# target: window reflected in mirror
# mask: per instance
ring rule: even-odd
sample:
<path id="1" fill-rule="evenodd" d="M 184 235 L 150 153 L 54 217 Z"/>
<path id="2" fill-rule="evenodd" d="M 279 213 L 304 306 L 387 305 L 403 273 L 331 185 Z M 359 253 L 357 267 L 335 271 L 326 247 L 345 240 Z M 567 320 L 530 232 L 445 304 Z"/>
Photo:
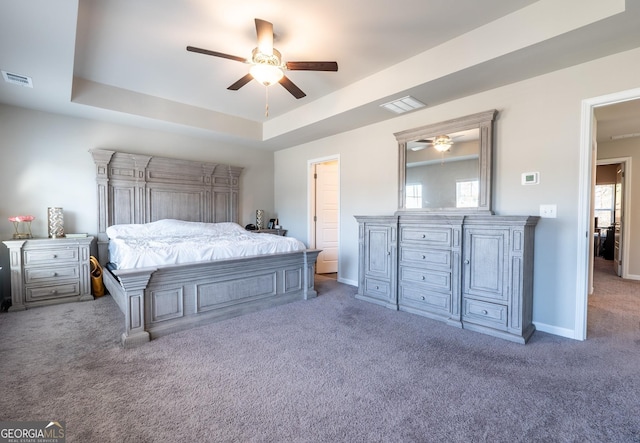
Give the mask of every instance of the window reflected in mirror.
<path id="1" fill-rule="evenodd" d="M 405 194 L 405 208 L 409 209 L 422 208 L 477 208 L 479 199 L 480 167 L 480 132 L 478 128 L 435 136 L 407 142 L 406 147 Z"/>

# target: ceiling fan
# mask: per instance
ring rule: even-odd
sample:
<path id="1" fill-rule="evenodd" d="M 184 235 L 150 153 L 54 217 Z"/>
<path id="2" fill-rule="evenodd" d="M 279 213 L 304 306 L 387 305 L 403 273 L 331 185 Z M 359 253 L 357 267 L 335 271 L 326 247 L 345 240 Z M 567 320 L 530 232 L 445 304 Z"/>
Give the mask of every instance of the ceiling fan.
<path id="1" fill-rule="evenodd" d="M 436 150 L 440 152 L 444 152 L 449 150 L 453 144 L 453 138 L 448 135 L 440 135 L 432 139 L 426 139 L 416 140 L 416 144 L 409 148 L 413 151 L 417 151 L 425 149 L 429 145 L 433 146 Z"/>
<path id="2" fill-rule="evenodd" d="M 331 71 L 335 72 L 339 69 L 336 61 L 295 61 L 283 62 L 280 52 L 273 47 L 273 26 L 270 22 L 256 18 L 255 22 L 258 46 L 253 49 L 250 59 L 191 46 L 187 46 L 187 51 L 224 58 L 250 64 L 249 73 L 244 76 L 227 88 L 234 91 L 239 89 L 254 79 L 266 86 L 279 83 L 297 99 L 303 98 L 307 95 L 284 74 L 284 70 L 299 71 Z"/>

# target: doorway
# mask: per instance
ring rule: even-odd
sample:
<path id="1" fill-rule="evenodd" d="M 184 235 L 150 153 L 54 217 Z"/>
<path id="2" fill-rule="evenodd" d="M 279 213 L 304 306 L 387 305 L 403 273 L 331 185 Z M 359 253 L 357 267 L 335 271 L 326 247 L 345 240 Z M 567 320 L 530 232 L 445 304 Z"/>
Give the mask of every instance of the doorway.
<path id="1" fill-rule="evenodd" d="M 316 262 L 316 273 L 338 278 L 339 268 L 339 237 L 340 229 L 339 225 L 340 215 L 340 181 L 339 156 L 335 156 L 309 161 L 310 200 L 309 229 L 310 247 L 322 250 Z"/>
<path id="2" fill-rule="evenodd" d="M 593 275 L 593 202 L 594 176 L 597 154 L 597 145 L 596 141 L 597 129 L 597 122 L 595 118 L 596 109 L 607 106 L 640 99 L 640 89 L 634 89 L 605 96 L 582 100 L 582 116 L 580 150 L 579 191 L 578 249 L 577 257 L 578 261 L 577 271 L 574 339 L 585 340 L 587 336 L 587 323 L 588 295 L 591 291 Z M 622 272 L 624 277 L 625 269 L 628 265 L 628 255 L 629 223 L 623 220 L 622 247 Z M 624 205 L 629 209 L 627 191 Z M 630 169 L 630 161 L 626 166 Z M 628 170 L 626 176 L 631 176 Z"/>

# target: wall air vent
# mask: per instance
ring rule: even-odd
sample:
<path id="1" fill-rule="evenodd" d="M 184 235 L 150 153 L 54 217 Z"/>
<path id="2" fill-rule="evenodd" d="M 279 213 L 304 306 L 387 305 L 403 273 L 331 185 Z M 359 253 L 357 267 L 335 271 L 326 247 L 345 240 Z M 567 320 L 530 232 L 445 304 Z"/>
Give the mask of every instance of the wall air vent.
<path id="1" fill-rule="evenodd" d="M 2 75 L 6 82 L 26 87 L 33 88 L 33 85 L 31 77 L 26 76 L 13 73 L 7 72 L 3 70 Z"/>
<path id="2" fill-rule="evenodd" d="M 386 103 L 379 105 L 382 107 L 396 114 L 400 114 L 424 107 L 427 105 L 411 96 L 407 96 L 402 98 Z"/>

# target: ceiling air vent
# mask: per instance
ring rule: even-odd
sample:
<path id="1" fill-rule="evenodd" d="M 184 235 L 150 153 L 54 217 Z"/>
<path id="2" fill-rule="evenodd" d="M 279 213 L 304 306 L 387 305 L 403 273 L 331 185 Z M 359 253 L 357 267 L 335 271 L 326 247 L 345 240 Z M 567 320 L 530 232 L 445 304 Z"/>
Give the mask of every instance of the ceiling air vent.
<path id="1" fill-rule="evenodd" d="M 33 88 L 32 80 L 31 77 L 25 76 L 4 71 L 1 71 L 2 75 L 6 82 L 26 87 Z"/>
<path id="2" fill-rule="evenodd" d="M 400 114 L 424 107 L 426 105 L 420 101 L 411 96 L 408 96 L 386 103 L 379 105 L 382 107 L 396 114 Z"/>

